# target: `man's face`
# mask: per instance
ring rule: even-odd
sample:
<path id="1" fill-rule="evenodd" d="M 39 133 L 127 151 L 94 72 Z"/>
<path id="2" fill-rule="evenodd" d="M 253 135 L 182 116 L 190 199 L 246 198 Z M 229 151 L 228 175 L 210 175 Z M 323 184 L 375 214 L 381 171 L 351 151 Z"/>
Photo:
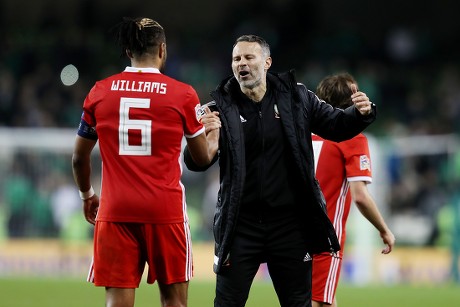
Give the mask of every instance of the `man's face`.
<path id="1" fill-rule="evenodd" d="M 238 42 L 233 49 L 232 58 L 232 70 L 235 77 L 241 86 L 249 89 L 253 89 L 265 82 L 266 73 L 271 64 L 271 58 L 263 53 L 263 50 L 259 44 L 255 42 Z"/>

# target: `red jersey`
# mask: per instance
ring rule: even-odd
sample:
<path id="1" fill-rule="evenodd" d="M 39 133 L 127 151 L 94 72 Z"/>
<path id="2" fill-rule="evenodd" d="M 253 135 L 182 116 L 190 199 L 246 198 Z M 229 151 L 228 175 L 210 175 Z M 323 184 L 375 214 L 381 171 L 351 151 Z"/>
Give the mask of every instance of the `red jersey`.
<path id="1" fill-rule="evenodd" d="M 89 93 L 84 102 L 82 119 L 90 126 L 96 128 L 102 160 L 102 177 L 100 203 L 97 217 L 97 221 L 155 223 L 178 223 L 187 220 L 186 212 L 185 191 L 180 179 L 182 172 L 180 160 L 182 140 L 184 136 L 192 138 L 204 132 L 204 126 L 197 120 L 196 109 L 199 105 L 198 97 L 193 87 L 162 74 L 155 68 L 139 68 L 127 67 L 125 71 L 97 82 Z"/>
<path id="2" fill-rule="evenodd" d="M 334 226 L 337 236 L 342 247 L 340 253 L 343 254 L 344 247 L 346 236 L 346 223 L 349 213 L 352 199 L 349 190 L 349 181 L 359 181 L 372 182 L 371 164 L 367 139 L 364 134 L 360 134 L 351 139 L 338 143 L 326 140 L 316 135 L 312 135 L 315 163 L 315 173 L 326 200 L 327 213 Z"/>

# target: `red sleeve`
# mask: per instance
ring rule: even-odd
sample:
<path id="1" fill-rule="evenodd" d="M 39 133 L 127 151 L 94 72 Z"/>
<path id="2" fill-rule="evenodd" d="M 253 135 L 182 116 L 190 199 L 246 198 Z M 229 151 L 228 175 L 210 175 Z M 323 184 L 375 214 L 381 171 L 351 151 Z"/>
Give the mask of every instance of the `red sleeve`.
<path id="1" fill-rule="evenodd" d="M 363 134 L 359 134 L 359 135 L 345 142 L 339 143 L 342 148 L 343 153 L 345 161 L 345 165 L 346 175 L 349 181 L 358 181 L 356 180 L 371 182 L 372 180 L 371 162 L 367 138 Z"/>
<path id="2" fill-rule="evenodd" d="M 94 127 L 96 126 L 96 122 L 94 114 L 94 109 L 95 101 L 98 95 L 98 84 L 96 83 L 92 88 L 86 97 L 83 104 L 83 111 L 81 119 L 85 121 L 90 127 Z"/>
<path id="3" fill-rule="evenodd" d="M 197 112 L 200 105 L 199 99 L 197 94 L 193 87 L 189 85 L 189 88 L 186 95 L 187 95 L 185 102 L 184 109 L 185 120 L 184 127 L 184 133 L 187 138 L 192 138 L 204 132 L 204 127 L 198 120 Z"/>

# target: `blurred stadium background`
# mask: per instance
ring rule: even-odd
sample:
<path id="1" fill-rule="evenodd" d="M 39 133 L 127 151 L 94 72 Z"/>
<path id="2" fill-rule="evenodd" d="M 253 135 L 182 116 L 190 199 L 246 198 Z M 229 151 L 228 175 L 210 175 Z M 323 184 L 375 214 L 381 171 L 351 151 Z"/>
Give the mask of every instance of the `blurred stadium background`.
<path id="1" fill-rule="evenodd" d="M 313 90 L 321 78 L 328 74 L 346 70 L 356 76 L 362 90 L 378 105 L 378 121 L 365 131 L 370 139 L 373 158 L 374 183 L 369 187 L 397 238 L 397 246 L 392 254 L 384 256 L 380 254 L 381 242 L 375 230 L 354 209 L 348 226 L 349 240 L 341 283 L 353 285 L 380 284 L 386 285 L 459 283 L 460 233 L 460 72 L 459 68 L 460 26 L 454 1 L 445 0 L 422 2 L 413 0 L 399 1 L 280 0 L 164 1 L 159 2 L 110 0 L 0 0 L 0 279 L 22 276 L 80 277 L 85 275 L 90 261 L 92 228 L 84 220 L 70 168 L 71 151 L 84 97 L 94 82 L 123 69 L 128 63 L 121 55 L 108 31 L 121 17 L 146 15 L 159 21 L 166 29 L 168 44 L 167 74 L 194 86 L 203 102 L 209 99 L 208 92 L 230 73 L 231 48 L 235 38 L 241 34 L 254 33 L 265 37 L 271 45 L 275 72 L 295 68 L 299 80 Z M 210 225 L 216 189 L 216 169 L 203 174 L 184 172 L 195 248 L 195 274 L 197 278 L 213 279 Z M 61 81 L 61 70 L 70 63 L 79 70 L 76 83 Z M 94 174 L 98 174 L 99 155 L 94 153 Z M 258 279 L 268 279 L 262 266 Z"/>

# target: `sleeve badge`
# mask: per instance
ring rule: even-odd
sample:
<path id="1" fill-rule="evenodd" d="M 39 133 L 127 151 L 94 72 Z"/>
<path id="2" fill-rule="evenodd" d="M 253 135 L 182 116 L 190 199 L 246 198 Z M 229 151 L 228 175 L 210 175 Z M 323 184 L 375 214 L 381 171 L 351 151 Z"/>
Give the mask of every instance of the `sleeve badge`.
<path id="1" fill-rule="evenodd" d="M 360 170 L 371 170 L 370 160 L 368 156 L 366 155 L 361 155 L 360 158 Z"/>

